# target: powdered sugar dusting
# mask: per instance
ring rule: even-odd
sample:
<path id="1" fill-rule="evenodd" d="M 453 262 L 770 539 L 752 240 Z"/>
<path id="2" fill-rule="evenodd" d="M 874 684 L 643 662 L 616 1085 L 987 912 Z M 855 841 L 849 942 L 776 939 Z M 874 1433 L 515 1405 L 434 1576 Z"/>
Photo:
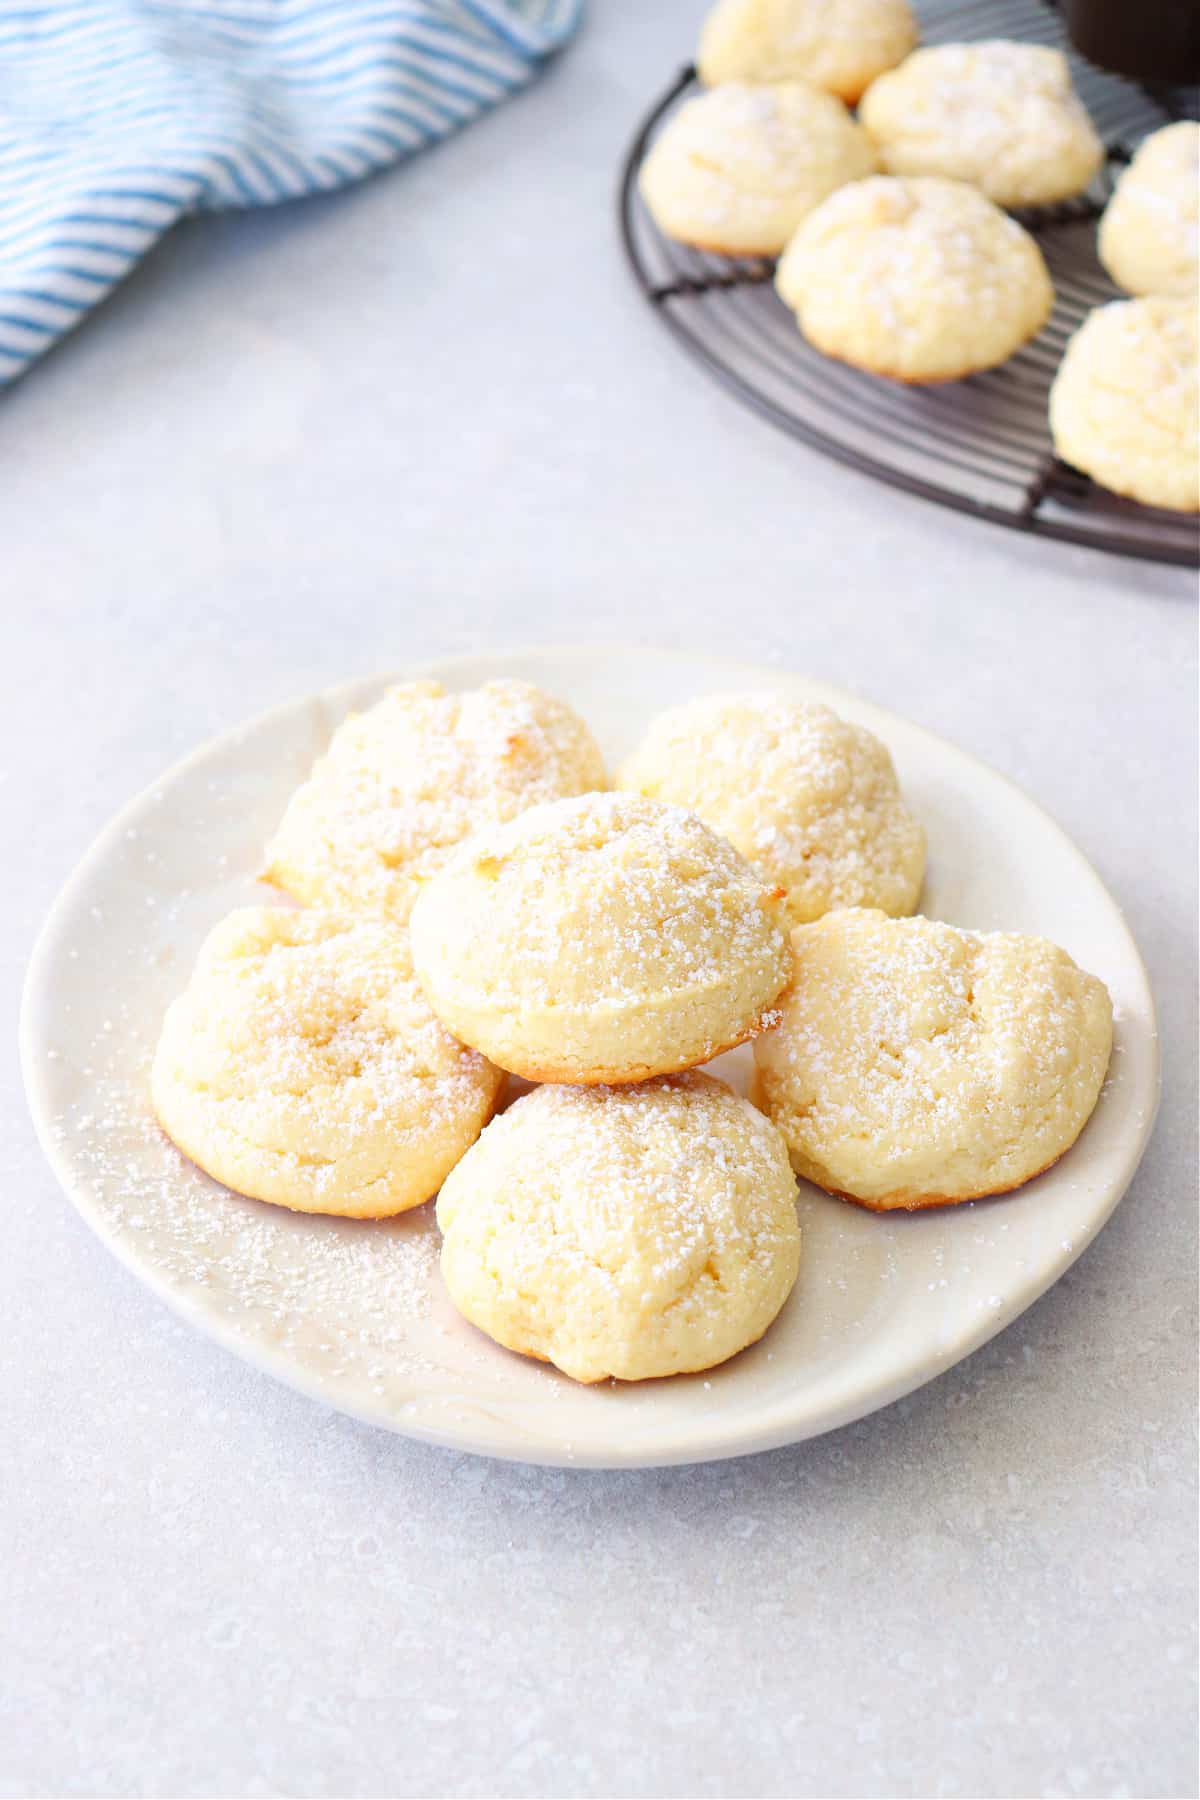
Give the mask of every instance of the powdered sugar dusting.
<path id="1" fill-rule="evenodd" d="M 446 1240 L 445 1276 L 459 1306 L 502 1342 L 544 1354 L 582 1380 L 610 1374 L 638 1377 L 719 1362 L 762 1332 L 794 1279 L 798 1246 L 793 1179 L 780 1135 L 755 1109 L 703 1074 L 692 1073 L 626 1089 L 540 1087 L 496 1120 L 448 1180 L 437 1205 Z"/>
<path id="2" fill-rule="evenodd" d="M 803 330 L 821 349 L 873 369 L 917 380 L 951 378 L 1005 359 L 1044 323 L 1054 299 L 1043 256 L 1029 233 L 972 186 L 941 178 L 878 176 L 848 185 L 829 197 L 801 225 L 778 266 L 776 285 L 782 299 L 796 310 Z"/>
<path id="3" fill-rule="evenodd" d="M 529 810 L 508 824 L 480 830 L 448 869 L 442 885 L 430 891 L 414 924 L 417 941 L 437 933 L 440 978 L 486 990 L 492 998 L 550 1005 L 640 1000 L 719 987 L 741 970 L 760 971 L 760 1006 L 775 1000 L 787 969 L 786 937 L 776 901 L 733 847 L 686 810 L 624 794 L 597 794 Z M 443 919 L 453 920 L 454 941 L 438 925 Z"/>
<path id="4" fill-rule="evenodd" d="M 797 965 L 780 1032 L 757 1048 L 768 1109 L 784 1131 L 799 1165 L 826 1186 L 866 1198 L 987 1193 L 1035 1174 L 1069 1147 L 1093 1108 L 1106 1070 L 1111 1042 L 1111 1004 L 1101 983 L 1044 940 L 1000 933 L 978 934 L 924 919 L 892 921 L 875 912 L 832 913 L 796 935 Z"/>
<path id="5" fill-rule="evenodd" d="M 335 1405 L 441 1441 L 554 1461 L 644 1461 L 760 1444 L 767 1433 L 802 1435 L 871 1402 L 883 1369 L 889 1385 L 927 1378 L 997 1328 L 1091 1239 L 1115 1197 L 1114 1155 L 1128 1157 L 1153 1114 L 1152 1025 L 1136 962 L 1115 911 L 1086 880 L 1066 896 L 1061 874 L 1021 854 L 1043 843 L 1035 813 L 1018 816 L 979 767 L 924 738 L 913 739 L 905 766 L 940 842 L 964 845 L 951 886 L 939 870 L 930 905 L 953 903 L 959 917 L 1057 927 L 1110 977 L 1130 1005 L 1105 1099 L 1084 1141 L 1047 1180 L 1001 1204 L 903 1218 L 874 1217 L 801 1186 L 799 1204 L 805 1247 L 796 1296 L 763 1343 L 706 1378 L 624 1387 L 619 1396 L 579 1388 L 544 1366 L 500 1351 L 453 1313 L 436 1275 L 437 1239 L 431 1207 L 375 1224 L 295 1215 L 234 1196 L 200 1174 L 156 1129 L 145 1098 L 149 1061 L 164 1011 L 212 920 L 252 898 L 257 849 L 279 814 L 287 790 L 346 703 L 341 692 L 240 729 L 167 777 L 128 814 L 129 833 L 110 834 L 65 893 L 30 977 L 26 1058 L 35 1117 L 79 1210 L 141 1277 L 222 1343 Z M 507 659 L 498 665 L 597 699 L 616 751 L 627 749 L 663 696 L 658 670 L 630 678 L 628 657 L 591 652 Z M 671 675 L 672 696 L 712 684 L 712 664 L 699 657 Z M 976 1385 L 968 1376 L 945 1386 L 945 1405 L 970 1404 Z M 113 1296 L 122 1306 L 136 1303 L 125 1276 L 112 1273 Z M 1021 1372 L 1021 1346 L 1010 1341 L 1009 1361 Z"/>
<path id="6" fill-rule="evenodd" d="M 1084 188 L 1101 163 L 1104 149 L 1073 87 L 1066 58 L 1054 48 L 995 39 L 971 44 L 945 44 L 919 50 L 873 85 L 861 108 L 862 121 L 879 146 L 884 167 L 894 174 L 944 176 L 972 183 L 1001 204 L 1016 206 L 1043 204 L 1068 197 Z"/>
<path id="7" fill-rule="evenodd" d="M 310 904 L 357 906 L 405 920 L 420 887 L 442 866 L 450 852 L 483 821 L 508 819 L 528 805 L 606 785 L 604 763 L 587 727 L 568 706 L 528 683 L 499 680 L 460 694 L 448 694 L 439 682 L 425 681 L 392 687 L 372 709 L 345 719 L 309 779 L 295 794 L 267 851 L 271 880 Z"/>
<path id="8" fill-rule="evenodd" d="M 901 799 L 891 758 L 873 734 L 841 719 L 830 709 L 767 693 L 713 695 L 660 714 L 618 776 L 620 787 L 691 807 L 747 857 L 767 882 L 785 887 L 789 916 L 795 923 L 818 917 L 832 906 L 877 905 L 890 912 L 907 912 L 916 904 L 924 866 L 924 833 Z"/>
<path id="9" fill-rule="evenodd" d="M 689 101 L 672 116 L 652 146 L 641 173 L 642 193 L 661 230 L 681 240 L 744 253 L 776 254 L 807 212 L 841 184 L 872 172 L 877 164 L 869 141 L 839 100 L 801 83 L 760 86 L 734 82 L 714 88 Z"/>
<path id="10" fill-rule="evenodd" d="M 172 1147 L 153 1117 L 148 1098 L 149 1055 L 129 1074 L 107 1073 L 102 1052 L 92 1064 L 88 1100 L 70 1108 L 54 1125 L 55 1139 L 71 1148 L 109 1231 L 184 1302 L 209 1307 L 216 1298 L 231 1327 L 285 1354 L 313 1362 L 318 1372 L 333 1379 L 354 1370 L 380 1395 L 386 1378 L 427 1368 L 428 1360 L 409 1347 L 412 1322 L 429 1317 L 436 1276 L 438 1244 L 429 1209 L 396 1220 L 358 1223 L 289 1214 L 227 1192 Z"/>
<path id="11" fill-rule="evenodd" d="M 790 1199 L 792 1181 L 778 1132 L 760 1112 L 698 1071 L 631 1087 L 545 1086 L 522 1098 L 488 1128 L 488 1143 L 445 1191 L 437 1215 L 445 1228 L 478 1197 L 478 1170 L 488 1161 L 519 1179 L 526 1193 L 546 1188 L 556 1195 L 548 1215 L 538 1208 L 518 1243 L 519 1259 L 539 1260 L 548 1252 L 543 1227 L 556 1239 L 554 1254 L 579 1268 L 594 1267 L 613 1294 L 625 1285 L 634 1248 L 648 1251 L 647 1269 L 654 1282 L 675 1290 L 681 1280 L 690 1280 L 709 1251 L 720 1255 L 736 1246 L 767 1270 L 780 1234 L 792 1235 L 786 1210 L 759 1199 L 761 1186 L 783 1186 Z"/>
<path id="12" fill-rule="evenodd" d="M 384 1214 L 427 1197 L 487 1117 L 500 1077 L 481 1057 L 452 1039 L 432 1013 L 412 974 L 405 933 L 369 918 L 262 906 L 233 913 L 208 935 L 187 990 L 168 1011 L 152 1077 L 156 1108 L 165 1126 L 201 1163 L 241 1190 L 302 1209 Z"/>

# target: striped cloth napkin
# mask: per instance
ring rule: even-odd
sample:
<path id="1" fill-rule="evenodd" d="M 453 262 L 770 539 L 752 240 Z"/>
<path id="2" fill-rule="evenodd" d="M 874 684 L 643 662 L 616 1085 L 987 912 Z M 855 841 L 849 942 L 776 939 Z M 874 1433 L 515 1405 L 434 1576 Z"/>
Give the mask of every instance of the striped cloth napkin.
<path id="1" fill-rule="evenodd" d="M 0 386 L 13 380 L 96 305 L 177 218 L 195 210 L 265 205 L 343 186 L 444 137 L 524 84 L 574 30 L 582 0 L 54 0 L 42 5 L 0 0 Z"/>

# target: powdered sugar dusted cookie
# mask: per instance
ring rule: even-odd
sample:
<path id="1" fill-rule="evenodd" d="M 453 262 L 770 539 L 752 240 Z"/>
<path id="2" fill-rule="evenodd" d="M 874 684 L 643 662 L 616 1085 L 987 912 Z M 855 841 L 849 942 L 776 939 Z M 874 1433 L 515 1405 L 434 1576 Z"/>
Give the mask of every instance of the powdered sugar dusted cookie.
<path id="1" fill-rule="evenodd" d="M 1197 287 L 1200 246 L 1200 124 L 1185 119 L 1148 136 L 1120 178 L 1099 224 L 1098 245 L 1100 260 L 1118 285 L 1135 294 L 1191 294 Z"/>
<path id="2" fill-rule="evenodd" d="M 392 687 L 373 708 L 345 719 L 306 783 L 296 792 L 268 849 L 265 879 L 308 904 L 373 912 L 404 922 L 421 887 L 477 825 L 513 817 L 529 805 L 607 785 L 603 761 L 587 727 L 567 705 L 528 682 L 498 679 L 466 692 L 449 694 L 438 681 L 420 681 Z"/>
<path id="3" fill-rule="evenodd" d="M 917 42 L 917 26 L 907 0 L 718 0 L 704 23 L 698 51 L 699 73 L 709 86 L 732 81 L 771 82 L 805 80 L 853 105 L 877 75 L 901 62 Z"/>
<path id="4" fill-rule="evenodd" d="M 1057 455 L 1109 489 L 1145 503 L 1186 512 L 1200 511 L 1200 410 L 1196 300 L 1157 296 L 1110 303 L 1092 312 L 1071 339 L 1050 392 L 1049 417 Z"/>
<path id="5" fill-rule="evenodd" d="M 819 1186 L 876 1210 L 942 1205 L 1009 1191 L 1045 1169 L 1073 1145 L 1096 1104 L 1109 1063 L 1113 1011 L 1105 986 L 1046 940 L 1009 934 L 977 934 L 925 919 L 893 920 L 876 911 L 847 909 L 793 932 L 796 966 L 779 1029 L 754 1046 L 762 1102 L 787 1140 L 796 1171 Z"/>
<path id="6" fill-rule="evenodd" d="M 590 1083 L 635 1081 L 695 1065 L 767 1028 L 791 965 L 780 892 L 766 889 L 733 847 L 688 812 L 625 794 L 595 794 L 533 808 L 508 823 L 481 830 L 421 896 L 412 916 L 413 963 L 432 1005 L 449 1029 L 503 1067 L 531 1080 Z"/>
<path id="7" fill-rule="evenodd" d="M 720 253 L 774 255 L 781 251 L 803 217 L 838 186 L 874 171 L 876 158 L 868 140 L 839 100 L 799 82 L 762 87 L 730 82 L 689 101 L 671 117 L 643 165 L 640 178 L 641 193 L 660 230 L 673 239 Z"/>
<path id="8" fill-rule="evenodd" d="M 901 799 L 893 765 L 885 746 L 871 733 L 838 717 L 830 708 L 768 694 L 737 694 L 703 697 L 660 714 L 618 776 L 618 787 L 689 808 L 735 845 L 768 885 L 784 888 L 789 919 L 796 924 L 814 919 L 836 906 L 876 906 L 893 915 L 912 912 L 920 892 L 925 864 L 925 834 Z"/>
<path id="9" fill-rule="evenodd" d="M 436 1211 L 444 1239 L 441 1271 L 452 1300 L 468 1320 L 511 1350 L 552 1362 L 575 1380 L 645 1379 L 710 1368 L 759 1339 L 777 1316 L 796 1279 L 800 1247 L 794 1181 L 782 1139 L 770 1123 L 718 1081 L 693 1072 L 624 1089 L 543 1087 L 520 1099 L 490 1126 L 443 1186 Z"/>
<path id="10" fill-rule="evenodd" d="M 1104 147 L 1073 87 L 1067 59 L 1056 49 L 1025 43 L 999 40 L 918 49 L 899 67 L 875 81 L 862 100 L 859 117 L 876 145 L 883 170 L 900 176 L 940 176 L 969 182 L 1002 207 L 1025 207 L 1058 202 L 1082 192 L 1101 166 Z"/>
<path id="11" fill-rule="evenodd" d="M 366 1218 L 395 1214 L 427 1201 L 490 1117 L 502 1077 L 483 1057 L 457 1043 L 434 1017 L 411 972 L 406 935 L 374 921 L 284 908 L 248 908 L 231 914 L 204 942 L 188 987 L 168 1010 L 152 1071 L 152 1100 L 160 1123 L 175 1143 L 210 1175 L 241 1193 L 298 1211 Z"/>
<path id="12" fill-rule="evenodd" d="M 803 220 L 780 262 L 775 280 L 778 293 L 796 313 L 800 328 L 818 350 L 869 371 L 911 383 L 950 381 L 1003 362 L 1042 328 L 1053 306 L 1053 290 L 1043 257 L 1032 237 L 977 190 L 957 181 L 876 176 L 839 189 Z"/>

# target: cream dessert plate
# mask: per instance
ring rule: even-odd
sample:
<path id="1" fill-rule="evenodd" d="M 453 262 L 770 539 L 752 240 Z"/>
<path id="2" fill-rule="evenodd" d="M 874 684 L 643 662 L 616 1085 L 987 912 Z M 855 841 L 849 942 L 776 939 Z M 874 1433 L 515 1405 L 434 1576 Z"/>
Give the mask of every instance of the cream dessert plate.
<path id="1" fill-rule="evenodd" d="M 359 681 L 279 708 L 200 749 L 131 803 L 95 842 L 55 904 L 33 956 L 23 1001 L 22 1052 L 30 1103 L 49 1161 L 81 1214 L 123 1263 L 185 1318 L 249 1362 L 336 1409 L 405 1435 L 477 1453 L 562 1466 L 631 1467 L 716 1459 L 799 1441 L 861 1417 L 939 1375 L 1015 1319 L 1080 1256 L 1122 1197 L 1146 1145 L 1158 1098 L 1155 1014 L 1142 963 L 1119 909 L 1079 851 L 1033 802 L 1001 776 L 913 723 L 803 678 L 722 658 L 611 647 L 546 649 L 460 658 Z M 873 1215 L 800 1184 L 801 1263 L 797 1283 L 776 1323 L 754 1347 L 702 1375 L 581 1387 L 551 1368 L 500 1349 L 455 1313 L 438 1274 L 439 1237 L 432 1204 L 382 1222 L 295 1214 L 232 1194 L 188 1162 L 160 1131 L 149 1108 L 148 1071 L 166 1008 L 183 987 L 201 941 L 230 908 L 263 902 L 263 850 L 295 790 L 347 711 L 373 703 L 391 679 L 438 678 L 455 692 L 501 676 L 527 679 L 570 703 L 592 727 L 610 769 L 622 765 L 656 714 L 705 694 L 758 689 L 825 704 L 877 734 L 892 752 L 905 800 L 927 829 L 929 858 L 921 911 L 962 927 L 1044 935 L 1107 983 L 1115 1006 L 1115 1047 L 1104 1092 L 1079 1141 L 1056 1165 L 1011 1196 L 917 1215 Z M 744 1093 L 752 1059 L 745 1048 L 718 1059 L 716 1070 Z"/>

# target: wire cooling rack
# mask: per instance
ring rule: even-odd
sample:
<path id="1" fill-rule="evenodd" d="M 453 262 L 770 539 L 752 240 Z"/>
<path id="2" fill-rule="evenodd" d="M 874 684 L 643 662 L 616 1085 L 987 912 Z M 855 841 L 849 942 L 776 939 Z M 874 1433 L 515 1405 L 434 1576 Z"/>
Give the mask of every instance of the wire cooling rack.
<path id="1" fill-rule="evenodd" d="M 722 258 L 677 245 L 658 232 L 638 197 L 638 175 L 649 145 L 665 119 L 697 83 L 694 67 L 685 68 L 641 124 L 625 159 L 619 194 L 620 228 L 634 277 L 665 327 L 714 375 L 740 398 L 782 428 L 840 460 L 903 489 L 998 524 L 1146 560 L 1200 566 L 1200 523 L 1194 517 L 1141 505 L 1111 494 L 1054 456 L 1047 423 L 1047 394 L 1067 341 L 1089 310 L 1119 295 L 1095 257 L 1096 223 L 1121 168 L 1145 134 L 1194 111 L 1192 94 L 1146 88 L 1100 71 L 1071 51 L 1056 13 L 1040 0 L 929 0 L 917 6 L 923 43 L 1005 37 L 1056 45 L 1068 51 L 1077 87 L 1108 149 L 1107 166 L 1084 197 L 1017 215 L 1039 240 L 1057 292 L 1052 318 L 1036 340 L 999 368 L 944 386 L 908 388 L 862 373 L 813 351 L 773 289 L 773 260 Z"/>

